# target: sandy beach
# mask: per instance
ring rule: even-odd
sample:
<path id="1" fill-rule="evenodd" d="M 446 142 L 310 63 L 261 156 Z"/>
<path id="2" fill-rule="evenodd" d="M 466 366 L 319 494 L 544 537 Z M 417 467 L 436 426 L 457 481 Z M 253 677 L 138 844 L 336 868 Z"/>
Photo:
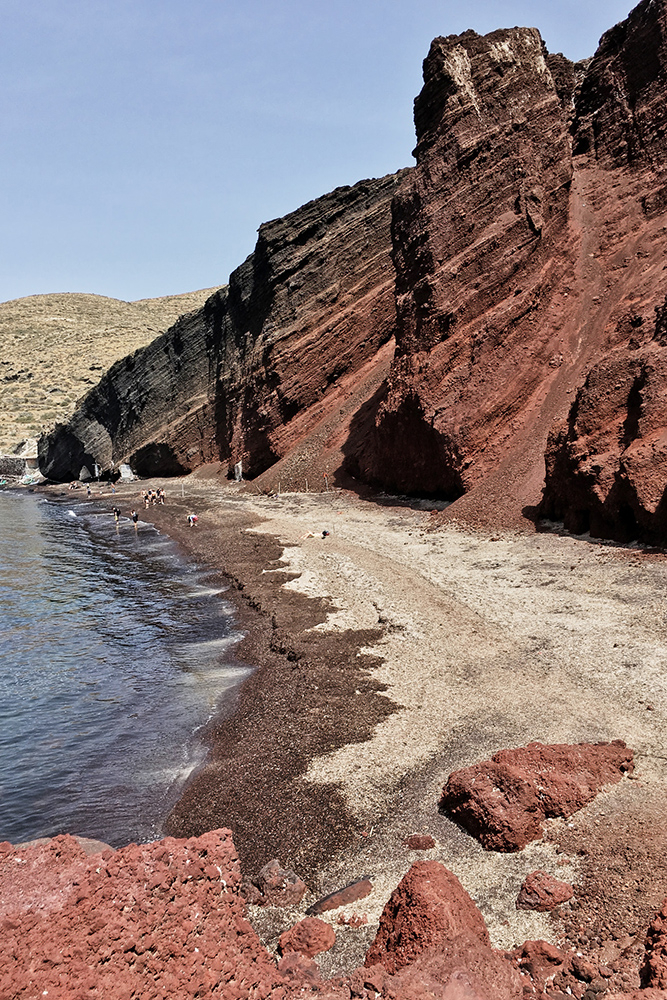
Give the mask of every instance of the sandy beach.
<path id="1" fill-rule="evenodd" d="M 193 779 L 169 820 L 169 831 L 181 837 L 231 825 L 245 872 L 252 873 L 273 856 L 297 870 L 311 890 L 304 903 L 366 874 L 372 877 L 374 893 L 351 909 L 368 914 L 368 927 L 345 936 L 322 961 L 324 971 L 334 970 L 364 951 L 388 895 L 417 856 L 434 857 L 456 873 L 482 910 L 495 945 L 509 947 L 529 938 L 591 943 L 641 930 L 665 896 L 667 832 L 663 816 L 667 779 L 664 733 L 667 677 L 667 563 L 662 555 L 553 533 L 477 530 L 441 521 L 422 504 L 410 508 L 386 497 L 371 503 L 343 490 L 319 494 L 253 495 L 248 488 L 195 477 L 165 483 L 168 503 L 139 513 L 172 536 L 190 556 L 227 579 L 244 638 L 234 655 L 258 667 L 242 689 L 233 715 L 215 720 L 208 728 L 209 762 Z M 567 821 L 550 821 L 545 838 L 513 856 L 487 852 L 437 810 L 441 789 L 450 771 L 489 757 L 498 750 L 531 742 L 566 743 L 623 739 L 635 750 L 636 771 Z M 515 899 L 524 876 L 539 868 L 577 885 L 577 896 L 560 923 L 547 915 L 515 910 Z M 255 922 L 269 945 L 294 916 L 256 913 Z M 437 847 L 422 854 L 405 849 L 401 841 L 413 832 L 433 835 Z M 138 483 L 103 498 L 124 508 L 138 504 Z M 186 515 L 197 513 L 198 527 L 188 528 Z"/>

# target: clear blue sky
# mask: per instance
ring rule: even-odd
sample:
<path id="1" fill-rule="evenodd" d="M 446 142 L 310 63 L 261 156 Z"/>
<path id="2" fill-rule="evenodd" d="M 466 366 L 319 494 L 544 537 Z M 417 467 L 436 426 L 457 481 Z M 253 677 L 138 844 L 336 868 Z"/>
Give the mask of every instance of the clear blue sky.
<path id="1" fill-rule="evenodd" d="M 421 86 L 421 64 L 432 38 L 473 28 L 481 33 L 518 24 L 539 27 L 550 51 L 561 51 L 574 60 L 593 54 L 601 33 L 628 14 L 631 0 L 437 0 L 92 0 L 1 0 L 0 87 L 2 138 L 0 161 L 0 301 L 31 294 L 60 291 L 84 291 L 131 299 L 182 292 L 222 283 L 253 248 L 258 225 L 334 188 L 411 164 L 414 142 L 412 103 Z"/>

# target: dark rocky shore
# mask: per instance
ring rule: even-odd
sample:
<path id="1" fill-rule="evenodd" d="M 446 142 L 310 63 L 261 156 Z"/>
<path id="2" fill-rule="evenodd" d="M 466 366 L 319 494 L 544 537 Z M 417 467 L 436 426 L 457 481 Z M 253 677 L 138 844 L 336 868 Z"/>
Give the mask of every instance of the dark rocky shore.
<path id="1" fill-rule="evenodd" d="M 346 632 L 334 635 L 307 631 L 325 619 L 331 603 L 280 588 L 288 576 L 279 570 L 282 547 L 274 538 L 246 532 L 254 520 L 242 512 L 216 517 L 204 490 L 201 497 L 183 502 L 176 496 L 140 515 L 171 536 L 191 558 L 214 569 L 231 587 L 226 596 L 233 603 L 243 639 L 233 654 L 257 669 L 242 687 L 232 716 L 213 720 L 204 737 L 211 753 L 207 764 L 193 779 L 167 821 L 168 833 L 178 837 L 195 836 L 224 825 L 231 827 L 244 871 L 255 872 L 275 856 L 296 869 L 314 889 L 319 871 L 335 854 L 359 841 L 360 828 L 335 787 L 318 786 L 300 781 L 313 757 L 368 738 L 374 726 L 394 709 L 371 674 L 374 659 L 359 652 L 382 632 Z M 187 528 L 187 514 L 192 511 L 200 515 L 197 529 Z"/>

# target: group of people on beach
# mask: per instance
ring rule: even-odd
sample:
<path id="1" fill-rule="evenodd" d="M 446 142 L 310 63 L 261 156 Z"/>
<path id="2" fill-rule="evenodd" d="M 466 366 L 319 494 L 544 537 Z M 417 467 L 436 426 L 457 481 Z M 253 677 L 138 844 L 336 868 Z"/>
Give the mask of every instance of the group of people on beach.
<path id="1" fill-rule="evenodd" d="M 142 490 L 141 493 L 145 509 L 148 509 L 149 507 L 158 503 L 163 504 L 165 503 L 165 493 L 164 489 L 159 488 L 155 490 Z"/>

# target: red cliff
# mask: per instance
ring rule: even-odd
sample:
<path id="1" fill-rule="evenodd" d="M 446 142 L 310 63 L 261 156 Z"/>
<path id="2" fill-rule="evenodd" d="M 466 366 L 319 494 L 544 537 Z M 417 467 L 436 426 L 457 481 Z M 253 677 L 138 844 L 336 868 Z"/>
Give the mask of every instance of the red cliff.
<path id="1" fill-rule="evenodd" d="M 185 317 L 158 341 L 115 366 L 85 400 L 71 422 L 41 442 L 42 469 L 56 480 L 77 475 L 82 464 L 130 461 L 139 473 L 179 473 L 219 460 L 226 471 L 241 460 L 246 476 L 297 489 L 343 471 L 383 489 L 455 500 L 445 516 L 487 523 L 515 524 L 540 514 L 620 538 L 663 539 L 662 498 L 666 468 L 661 397 L 663 334 L 656 331 L 655 310 L 663 304 L 667 197 L 666 0 L 644 0 L 625 21 L 604 34 L 594 59 L 576 65 L 547 51 L 536 29 L 523 28 L 436 38 L 424 63 L 424 86 L 415 103 L 416 167 L 385 178 L 339 189 L 260 229 L 256 250 L 200 312 Z M 541 502 L 547 448 L 547 489 Z"/>

